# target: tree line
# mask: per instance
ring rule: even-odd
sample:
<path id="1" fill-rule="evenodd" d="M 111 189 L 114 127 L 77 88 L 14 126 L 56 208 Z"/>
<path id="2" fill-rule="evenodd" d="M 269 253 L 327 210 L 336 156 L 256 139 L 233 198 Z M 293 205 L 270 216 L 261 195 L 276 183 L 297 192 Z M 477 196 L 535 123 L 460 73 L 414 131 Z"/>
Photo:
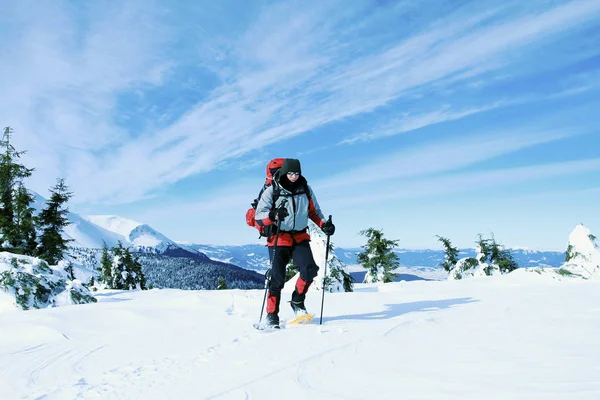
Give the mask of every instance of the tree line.
<path id="1" fill-rule="evenodd" d="M 3 131 L 0 147 L 1 154 L 0 161 L 0 250 L 39 258 L 51 265 L 55 265 L 66 257 L 71 239 L 64 238 L 64 229 L 70 224 L 68 202 L 73 196 L 63 178 L 58 178 L 56 183 L 50 190 L 50 196 L 45 205 L 37 214 L 34 206 L 35 196 L 25 185 L 25 180 L 32 175 L 35 169 L 27 167 L 21 163 L 21 156 L 27 151 L 18 151 L 11 142 L 13 129 L 6 127 Z M 108 289 L 129 289 L 138 288 L 145 289 L 146 283 L 139 261 L 132 253 L 120 243 L 111 249 L 104 245 L 99 272 L 99 279 Z M 71 261 L 65 268 L 68 278 L 74 281 L 75 275 Z"/>
<path id="2" fill-rule="evenodd" d="M 476 242 L 478 253 L 476 257 L 470 257 L 459 259 L 459 249 L 453 246 L 449 239 L 441 236 L 436 236 L 443 246 L 445 251 L 444 261 L 438 265 L 448 272 L 455 271 L 458 267 L 461 271 L 456 271 L 455 278 L 461 279 L 463 273 L 480 265 L 484 266 L 483 270 L 486 275 L 492 275 L 497 268 L 502 275 L 517 269 L 518 265 L 509 250 L 497 242 L 493 234 L 488 238 L 484 238 L 480 233 Z M 359 232 L 368 238 L 367 243 L 361 247 L 365 250 L 358 254 L 358 263 L 368 271 L 364 279 L 364 283 L 374 283 L 379 282 L 388 283 L 393 281 L 398 275 L 394 272 L 400 265 L 400 259 L 394 248 L 398 246 L 398 240 L 392 240 L 385 238 L 382 230 L 371 228 Z"/>
<path id="3" fill-rule="evenodd" d="M 7 126 L 3 131 L 0 147 L 2 153 L 0 159 L 0 251 L 6 251 L 40 258 L 51 265 L 55 265 L 64 258 L 70 240 L 63 238 L 62 234 L 65 227 L 69 224 L 67 203 L 73 194 L 69 190 L 63 178 L 58 178 L 56 183 L 50 190 L 50 196 L 42 210 L 36 215 L 33 205 L 35 200 L 33 193 L 26 188 L 24 180 L 32 175 L 34 168 L 28 168 L 19 161 L 25 151 L 17 151 L 10 141 L 13 130 Z"/>

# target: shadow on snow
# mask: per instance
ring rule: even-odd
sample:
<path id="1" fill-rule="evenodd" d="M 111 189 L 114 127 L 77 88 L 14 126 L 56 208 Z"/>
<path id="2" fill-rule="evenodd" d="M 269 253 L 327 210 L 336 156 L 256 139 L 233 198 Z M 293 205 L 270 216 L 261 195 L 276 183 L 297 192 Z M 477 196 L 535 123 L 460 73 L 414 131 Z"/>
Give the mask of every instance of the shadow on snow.
<path id="1" fill-rule="evenodd" d="M 329 317 L 323 317 L 323 321 L 325 322 L 341 320 L 369 320 L 390 319 L 405 314 L 416 312 L 436 311 L 450 308 L 457 305 L 467 304 L 480 301 L 469 297 L 462 298 L 458 298 L 439 300 L 418 301 L 414 302 L 393 304 L 386 304 L 384 310 L 376 312 L 368 313 L 341 315 Z"/>

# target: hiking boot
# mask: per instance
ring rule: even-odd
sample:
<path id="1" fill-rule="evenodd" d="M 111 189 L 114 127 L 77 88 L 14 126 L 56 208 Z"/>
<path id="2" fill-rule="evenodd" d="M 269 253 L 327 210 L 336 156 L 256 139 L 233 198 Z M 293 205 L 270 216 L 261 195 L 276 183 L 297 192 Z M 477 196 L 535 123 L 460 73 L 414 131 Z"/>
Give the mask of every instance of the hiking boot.
<path id="1" fill-rule="evenodd" d="M 280 321 L 277 313 L 268 313 L 266 316 L 266 325 L 270 327 L 277 328 L 279 328 L 279 325 Z"/>
<path id="2" fill-rule="evenodd" d="M 304 301 L 290 301 L 290 304 L 296 316 L 299 316 L 304 314 L 308 314 L 304 304 Z"/>

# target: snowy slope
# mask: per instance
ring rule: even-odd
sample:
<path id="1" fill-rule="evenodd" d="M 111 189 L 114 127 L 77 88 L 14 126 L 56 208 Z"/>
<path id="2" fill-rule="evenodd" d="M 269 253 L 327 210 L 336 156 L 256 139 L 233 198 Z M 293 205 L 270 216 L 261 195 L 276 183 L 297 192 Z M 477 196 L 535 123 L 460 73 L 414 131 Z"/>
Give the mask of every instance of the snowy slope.
<path id="1" fill-rule="evenodd" d="M 70 224 L 64 229 L 67 236 L 75 241 L 69 244 L 74 247 L 97 248 L 101 248 L 105 242 L 108 247 L 115 247 L 119 241 L 127 244 L 127 240 L 122 236 L 114 232 L 112 232 L 87 220 L 80 215 L 69 212 L 68 217 Z"/>
<path id="2" fill-rule="evenodd" d="M 0 398 L 5 399 L 268 399 L 273 398 L 298 399 L 580 399 L 600 399 L 600 352 L 596 333 L 600 331 L 600 281 L 548 282 L 536 274 L 516 278 L 508 275 L 473 280 L 356 285 L 356 292 L 326 294 L 323 326 L 317 325 L 322 292 L 309 291 L 306 306 L 317 314 L 316 325 L 283 329 L 277 332 L 258 332 L 251 325 L 257 320 L 263 296 L 263 290 L 201 291 L 156 290 L 141 292 L 109 292 L 97 295 L 100 303 L 26 312 L 0 314 Z M 290 309 L 283 301 L 282 318 L 290 318 Z M 292 288 L 286 287 L 283 299 L 289 298 Z"/>
<path id="3" fill-rule="evenodd" d="M 69 212 L 67 217 L 71 224 L 65 228 L 65 237 L 73 241 L 69 244 L 74 247 L 101 248 L 104 242 L 111 247 L 116 245 L 119 240 L 123 241 L 124 237 L 100 226 L 73 212 Z M 32 191 L 34 197 L 34 201 L 32 205 L 36 212 L 40 212 L 46 205 L 46 199 L 37 193 Z"/>
<path id="4" fill-rule="evenodd" d="M 175 242 L 171 240 L 161 233 L 153 229 L 149 225 L 125 218 L 113 215 L 87 215 L 84 218 L 98 226 L 99 226 L 122 237 L 125 243 L 138 247 L 157 247 L 163 250 L 168 244 L 175 245 Z"/>

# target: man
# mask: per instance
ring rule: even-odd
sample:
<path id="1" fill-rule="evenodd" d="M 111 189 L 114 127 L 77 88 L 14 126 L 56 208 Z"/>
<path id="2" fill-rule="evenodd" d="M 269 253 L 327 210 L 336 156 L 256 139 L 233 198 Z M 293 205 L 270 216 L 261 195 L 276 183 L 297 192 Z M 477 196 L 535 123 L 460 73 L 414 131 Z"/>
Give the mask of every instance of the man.
<path id="1" fill-rule="evenodd" d="M 314 193 L 301 173 L 300 161 L 296 159 L 285 159 L 280 169 L 275 174 L 273 178 L 273 184 L 267 187 L 261 196 L 257 205 L 255 217 L 257 224 L 265 227 L 265 231 L 269 233 L 267 244 L 272 262 L 271 273 L 267 298 L 267 324 L 274 327 L 279 327 L 279 308 L 281 296 L 281 291 L 284 287 L 286 267 L 291 257 L 301 273 L 297 281 L 290 303 L 295 315 L 307 314 L 304 302 L 306 293 L 316 276 L 319 269 L 314 260 L 309 243 L 310 237 L 307 231 L 309 218 L 322 229 L 325 234 L 333 235 L 336 227 L 329 221 L 325 221 L 316 199 Z M 276 225 L 280 223 L 280 231 L 278 237 Z"/>

